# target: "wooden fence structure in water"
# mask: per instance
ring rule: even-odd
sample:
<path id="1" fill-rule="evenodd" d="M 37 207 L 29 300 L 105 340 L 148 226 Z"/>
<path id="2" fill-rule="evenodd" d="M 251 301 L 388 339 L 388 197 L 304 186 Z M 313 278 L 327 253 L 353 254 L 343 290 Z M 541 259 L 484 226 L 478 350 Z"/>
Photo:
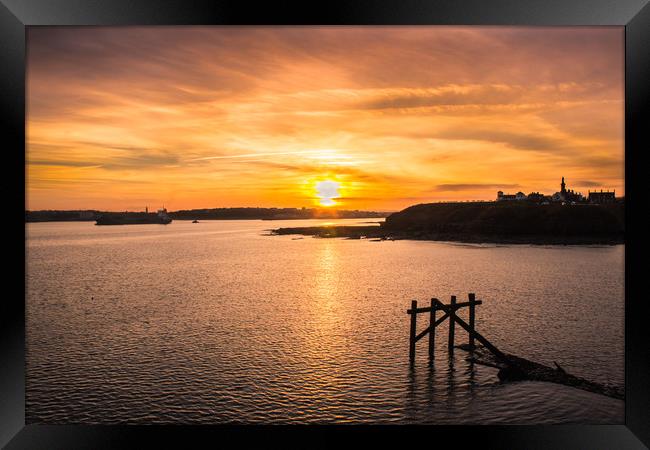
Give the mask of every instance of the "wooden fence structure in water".
<path id="1" fill-rule="evenodd" d="M 430 361 L 434 359 L 435 333 L 435 328 L 449 318 L 448 348 L 450 353 L 454 351 L 455 325 L 460 325 L 469 335 L 469 344 L 457 346 L 462 350 L 466 350 L 472 354 L 470 360 L 479 364 L 499 368 L 498 377 L 502 380 L 529 380 L 551 382 L 565 385 L 619 399 L 625 399 L 623 387 L 592 382 L 569 374 L 556 363 L 556 369 L 526 359 L 502 352 L 475 330 L 476 306 L 481 305 L 483 301 L 475 299 L 475 294 L 469 293 L 467 302 L 458 303 L 455 296 L 451 296 L 450 304 L 445 304 L 433 297 L 429 307 L 418 308 L 416 299 L 412 301 L 411 308 L 406 311 L 410 316 L 410 329 L 409 352 L 410 362 L 414 362 L 417 342 L 428 334 L 429 336 L 428 350 Z M 417 314 L 429 314 L 429 326 L 418 334 L 417 329 Z M 465 307 L 469 308 L 469 323 L 458 317 L 457 311 Z M 484 353 L 481 348 L 475 345 L 476 340 L 490 353 Z M 436 318 L 437 310 L 444 313 L 440 318 Z"/>
<path id="2" fill-rule="evenodd" d="M 433 359 L 435 346 L 435 328 L 449 318 L 448 350 L 453 353 L 455 336 L 455 325 L 457 324 L 467 332 L 469 337 L 469 348 L 472 349 L 475 345 L 475 340 L 479 342 L 499 360 L 509 363 L 509 359 L 475 329 L 476 306 L 483 304 L 481 300 L 476 300 L 474 293 L 468 293 L 468 302 L 462 302 L 458 303 L 456 296 L 451 296 L 450 304 L 445 304 L 436 298 L 432 298 L 430 306 L 426 307 L 418 308 L 416 299 L 412 301 L 411 308 L 406 312 L 411 316 L 410 325 L 409 356 L 412 361 L 415 357 L 415 346 L 418 341 L 428 334 L 429 336 L 429 343 L 428 350 L 430 359 Z M 417 315 L 423 313 L 429 313 L 429 326 L 424 330 L 418 334 L 417 331 Z M 459 309 L 469 307 L 469 323 L 465 322 L 456 314 Z M 436 314 L 439 309 L 444 313 L 440 318 L 436 319 Z"/>

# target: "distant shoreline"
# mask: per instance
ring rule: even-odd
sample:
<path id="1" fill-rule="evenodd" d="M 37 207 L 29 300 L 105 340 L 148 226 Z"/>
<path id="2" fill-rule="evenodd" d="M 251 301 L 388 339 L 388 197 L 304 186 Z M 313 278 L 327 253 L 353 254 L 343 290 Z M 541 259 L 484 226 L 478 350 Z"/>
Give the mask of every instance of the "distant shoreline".
<path id="1" fill-rule="evenodd" d="M 233 208 L 224 208 L 181 210 L 167 213 L 172 220 L 283 220 L 334 219 L 383 219 L 392 213 L 388 212 L 355 210 L 327 210 L 320 208 L 269 208 L 247 207 L 237 207 Z M 34 211 L 26 210 L 25 215 L 25 222 L 66 222 L 95 221 L 104 216 L 109 216 L 129 218 L 137 217 L 149 213 L 145 211 L 135 211 L 113 212 L 94 210 L 40 210 Z"/>
<path id="2" fill-rule="evenodd" d="M 342 218 L 338 217 L 318 217 L 314 218 L 275 218 L 271 219 L 265 218 L 201 218 L 198 223 L 213 221 L 250 221 L 252 220 L 259 221 L 306 220 L 353 220 L 376 219 L 382 219 L 385 217 L 353 217 L 355 218 L 345 217 Z M 81 219 L 67 218 L 65 219 L 30 220 L 26 220 L 25 223 L 66 223 L 89 222 L 95 222 L 97 219 Z M 179 219 L 174 219 L 174 221 L 192 222 L 195 219 L 187 218 L 183 218 Z M 380 223 L 379 221 L 377 222 L 362 222 L 365 223 Z"/>

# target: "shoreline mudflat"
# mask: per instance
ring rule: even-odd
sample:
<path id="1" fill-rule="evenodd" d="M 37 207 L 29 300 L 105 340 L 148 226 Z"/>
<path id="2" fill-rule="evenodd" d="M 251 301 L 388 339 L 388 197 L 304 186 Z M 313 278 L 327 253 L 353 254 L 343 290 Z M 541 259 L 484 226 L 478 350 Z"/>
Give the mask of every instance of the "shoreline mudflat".
<path id="1" fill-rule="evenodd" d="M 339 238 L 354 239 L 409 240 L 444 241 L 467 243 L 521 244 L 546 245 L 613 245 L 624 244 L 624 236 L 595 235 L 575 236 L 514 235 L 509 236 L 481 234 L 471 234 L 413 231 L 391 231 L 379 226 L 316 226 L 314 227 L 290 227 L 271 230 L 271 235 L 300 235 L 321 238 Z"/>
<path id="2" fill-rule="evenodd" d="M 355 239 L 366 238 L 392 240 L 404 239 L 474 243 L 557 245 L 610 245 L 623 244 L 625 232 L 624 219 L 624 202 L 602 205 L 587 204 L 573 205 L 554 204 L 540 205 L 527 202 L 470 202 L 466 203 L 444 203 L 415 205 L 390 215 L 378 226 L 347 226 L 284 228 L 273 230 L 273 234 L 301 234 L 324 238 L 339 237 Z"/>

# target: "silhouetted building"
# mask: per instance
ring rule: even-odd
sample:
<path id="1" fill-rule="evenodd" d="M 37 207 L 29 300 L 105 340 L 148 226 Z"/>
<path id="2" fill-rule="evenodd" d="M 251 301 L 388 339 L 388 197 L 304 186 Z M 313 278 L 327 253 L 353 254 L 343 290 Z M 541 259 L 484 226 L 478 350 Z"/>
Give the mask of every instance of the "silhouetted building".
<path id="1" fill-rule="evenodd" d="M 564 177 L 561 178 L 560 191 L 550 196 L 544 195 L 538 192 L 532 192 L 527 195 L 522 192 L 518 192 L 515 194 L 504 194 L 503 191 L 498 191 L 496 201 L 526 201 L 544 204 L 551 202 L 572 202 L 570 203 L 584 202 L 585 200 L 581 193 L 571 189 L 567 189 Z"/>
<path id="2" fill-rule="evenodd" d="M 527 200 L 527 196 L 522 192 L 518 192 L 515 194 L 505 194 L 501 191 L 497 191 L 497 201 L 518 201 Z"/>
<path id="3" fill-rule="evenodd" d="M 532 193 L 528 194 L 527 198 L 529 201 L 539 203 L 545 200 L 545 196 L 542 194 L 538 192 L 530 192 Z"/>
<path id="4" fill-rule="evenodd" d="M 562 177 L 561 186 L 561 190 L 552 195 L 552 201 L 557 202 L 579 202 L 583 201 L 583 197 L 581 193 L 571 190 L 567 190 L 564 177 Z"/>
<path id="5" fill-rule="evenodd" d="M 602 189 L 599 191 L 589 191 L 588 196 L 588 201 L 591 203 L 601 204 L 614 203 L 616 200 L 615 195 L 615 191 L 603 191 Z"/>
<path id="6" fill-rule="evenodd" d="M 497 193 L 497 197 L 496 201 L 512 201 L 516 200 L 516 195 L 512 194 L 505 194 L 501 191 L 498 191 Z"/>

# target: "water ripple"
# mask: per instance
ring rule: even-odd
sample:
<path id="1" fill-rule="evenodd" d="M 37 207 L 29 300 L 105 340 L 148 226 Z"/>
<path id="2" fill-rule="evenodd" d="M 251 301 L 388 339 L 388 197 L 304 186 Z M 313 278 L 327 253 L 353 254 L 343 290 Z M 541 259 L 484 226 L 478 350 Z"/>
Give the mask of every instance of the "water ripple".
<path id="1" fill-rule="evenodd" d="M 434 365 L 427 364 L 426 344 L 419 346 L 415 366 L 407 364 L 408 316 L 404 313 L 411 300 L 475 291 L 485 304 L 478 309 L 477 328 L 506 351 L 547 364 L 557 361 L 570 372 L 598 382 L 623 385 L 623 247 L 588 247 L 463 246 L 440 243 L 398 241 L 389 243 L 262 236 L 269 223 L 261 221 L 201 222 L 201 227 L 177 220 L 167 227 L 143 225 L 106 230 L 87 223 L 29 224 L 27 246 L 27 422 L 32 423 L 130 424 L 153 423 L 413 423 L 447 424 L 530 423 L 623 423 L 623 402 L 558 385 L 529 382 L 500 384 L 494 369 L 468 363 L 462 350 L 449 357 L 446 348 L 446 326 L 439 328 Z M 457 330 L 459 340 L 467 337 Z"/>

